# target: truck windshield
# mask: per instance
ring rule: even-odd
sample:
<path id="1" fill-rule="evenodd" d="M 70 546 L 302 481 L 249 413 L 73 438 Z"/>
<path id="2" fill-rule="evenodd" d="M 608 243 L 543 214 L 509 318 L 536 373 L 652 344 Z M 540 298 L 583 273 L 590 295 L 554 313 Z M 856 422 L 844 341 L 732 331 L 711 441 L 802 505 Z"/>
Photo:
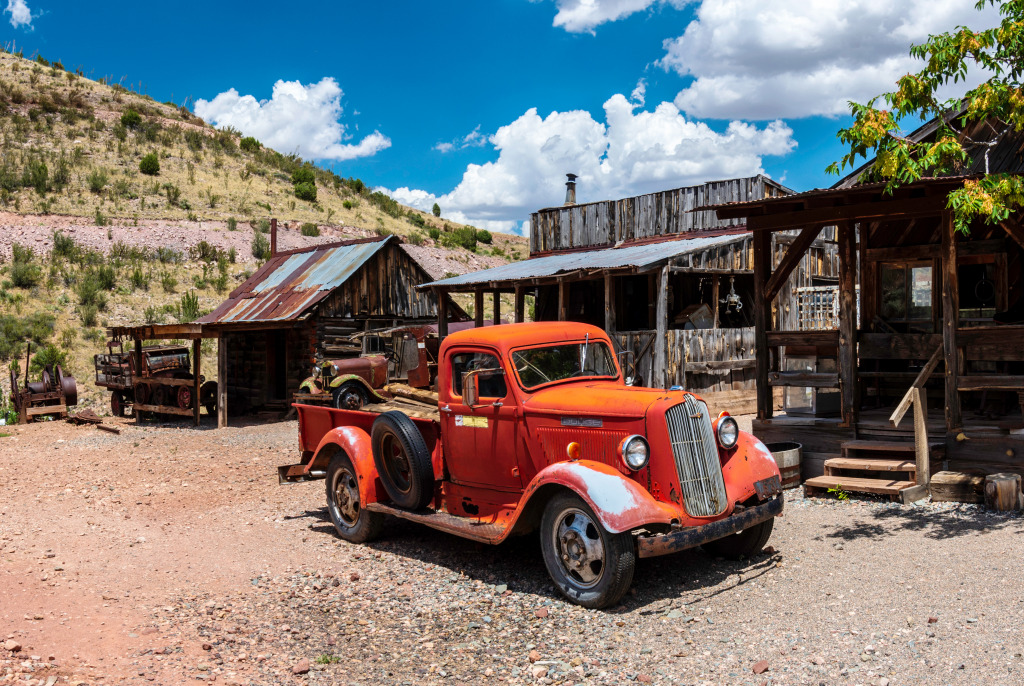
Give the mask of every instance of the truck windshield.
<path id="1" fill-rule="evenodd" d="M 519 350 L 512 352 L 512 359 L 523 388 L 529 390 L 544 384 L 570 378 L 585 377 L 616 377 L 617 373 L 612 354 L 604 342 L 596 342 L 550 346 Z"/>

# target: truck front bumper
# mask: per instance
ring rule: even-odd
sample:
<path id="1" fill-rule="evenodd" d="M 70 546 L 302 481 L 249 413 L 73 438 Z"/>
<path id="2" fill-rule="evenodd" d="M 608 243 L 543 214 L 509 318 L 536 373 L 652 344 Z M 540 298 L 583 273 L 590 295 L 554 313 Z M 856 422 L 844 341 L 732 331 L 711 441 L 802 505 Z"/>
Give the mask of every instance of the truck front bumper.
<path id="1" fill-rule="evenodd" d="M 689 527 L 667 534 L 638 538 L 638 556 L 642 558 L 664 555 L 688 549 L 737 533 L 781 514 L 784 506 L 784 495 L 780 493 L 768 501 L 755 506 L 746 508 L 723 519 L 707 524 L 694 527 Z"/>

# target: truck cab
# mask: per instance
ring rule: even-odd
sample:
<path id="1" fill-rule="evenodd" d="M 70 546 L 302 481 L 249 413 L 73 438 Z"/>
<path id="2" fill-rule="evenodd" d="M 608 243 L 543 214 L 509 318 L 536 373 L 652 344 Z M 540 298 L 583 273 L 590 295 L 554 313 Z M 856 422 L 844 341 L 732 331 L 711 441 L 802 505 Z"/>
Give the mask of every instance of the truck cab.
<path id="1" fill-rule="evenodd" d="M 499 543 L 511 535 L 539 530 L 545 563 L 558 589 L 571 600 L 591 608 L 616 602 L 631 584 L 636 558 L 663 554 L 702 545 L 720 555 L 735 557 L 754 554 L 764 546 L 782 506 L 780 473 L 768 450 L 725 413 L 713 418 L 704 402 L 693 393 L 627 386 L 607 333 L 595 327 L 568 321 L 506 325 L 468 330 L 449 335 L 441 344 L 438 379 L 438 420 L 412 419 L 393 411 L 379 415 L 298 406 L 304 463 L 281 468 L 284 482 L 321 474 L 327 481 L 328 508 L 340 536 L 357 542 L 379 533 L 382 516 L 396 516 L 487 543 Z"/>

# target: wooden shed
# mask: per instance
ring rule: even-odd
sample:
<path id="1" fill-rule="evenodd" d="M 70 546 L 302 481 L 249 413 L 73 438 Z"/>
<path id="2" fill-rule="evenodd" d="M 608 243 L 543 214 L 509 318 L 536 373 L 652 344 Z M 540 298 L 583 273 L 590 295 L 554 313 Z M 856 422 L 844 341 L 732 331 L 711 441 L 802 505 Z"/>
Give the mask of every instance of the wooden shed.
<path id="1" fill-rule="evenodd" d="M 861 169 L 832 188 L 786 197 L 720 205 L 716 212 L 723 221 L 744 219 L 753 236 L 757 415 L 753 431 L 765 441 L 793 440 L 805 446 L 804 475 L 813 491 L 837 486 L 912 500 L 927 495 L 932 473 L 943 469 L 942 486 L 931 494 L 942 498 L 949 483 L 978 485 L 977 477 L 997 472 L 1024 472 L 1024 251 L 1024 230 L 1019 213 L 996 225 L 977 222 L 967 235 L 957 232 L 946 203 L 949 192 L 989 171 L 1024 172 L 1024 135 L 984 123 L 969 128 L 966 134 L 981 142 L 995 134 L 992 145 L 979 145 L 971 150 L 972 160 L 955 176 L 928 178 L 888 193 L 881 184 L 859 184 Z M 823 231 L 835 231 L 838 243 L 839 273 L 838 331 L 801 331 L 777 316 L 779 288 Z M 771 398 L 775 388 L 802 394 L 828 390 L 839 397 L 839 406 L 816 411 L 776 413 Z M 784 363 L 793 346 L 798 346 L 817 361 L 815 368 L 793 369 Z M 781 261 L 774 252 L 775 237 L 784 231 L 797 235 Z M 926 141 L 936 127 L 929 123 L 910 136 Z"/>
<path id="2" fill-rule="evenodd" d="M 736 410 L 752 409 L 755 389 L 753 239 L 743 221 L 717 219 L 713 211 L 694 211 L 705 204 L 787 196 L 793 192 L 762 175 L 613 200 L 544 209 L 531 215 L 530 260 L 434 282 L 425 286 L 440 295 L 454 292 L 475 293 L 477 320 L 481 321 L 485 295 L 494 298 L 496 323 L 500 293 L 514 293 L 515 321 L 523 321 L 525 295 L 535 295 L 535 320 L 576 320 L 606 328 L 621 351 L 630 351 L 628 373 L 655 387 L 681 386 L 704 393 L 723 393 Z M 785 285 L 786 297 L 779 302 L 779 317 L 795 320 L 799 314 L 797 288 L 835 289 L 837 281 L 834 235 L 821 234 Z M 781 233 L 772 240 L 773 249 L 781 255 L 793 237 Z M 570 178 L 568 200 L 575 197 L 575 182 Z"/>
<path id="3" fill-rule="evenodd" d="M 437 296 L 432 292 L 421 292 L 414 288 L 432 278 L 411 256 L 397 237 L 390 236 L 325 244 L 305 249 L 277 253 L 239 287 L 215 310 L 197 321 L 206 337 L 218 337 L 218 424 L 226 425 L 228 407 L 233 415 L 265 410 L 285 410 L 304 377 L 308 376 L 317 352 L 333 357 L 359 354 L 358 345 L 350 336 L 363 331 L 406 325 L 425 325 L 437 322 L 439 313 Z M 454 303 L 447 302 L 444 311 L 458 322 L 469 318 Z"/>

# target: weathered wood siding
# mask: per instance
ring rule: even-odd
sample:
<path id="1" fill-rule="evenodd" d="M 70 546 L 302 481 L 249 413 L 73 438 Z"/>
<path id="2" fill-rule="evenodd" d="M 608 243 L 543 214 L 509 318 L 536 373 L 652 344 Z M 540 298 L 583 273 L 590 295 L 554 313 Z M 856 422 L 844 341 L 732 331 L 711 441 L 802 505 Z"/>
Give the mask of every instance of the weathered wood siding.
<path id="1" fill-rule="evenodd" d="M 407 320 L 437 320 L 437 300 L 433 290 L 416 290 L 415 286 L 432 281 L 431 277 L 396 243 L 392 242 L 366 262 L 361 268 L 322 302 L 317 309 L 317 316 L 358 320 L 386 320 L 390 319 Z"/>
<path id="2" fill-rule="evenodd" d="M 791 331 L 800 330 L 799 315 L 799 305 L 796 289 L 815 285 L 823 280 L 834 280 L 838 284 L 839 259 L 836 245 L 834 228 L 828 226 L 804 254 L 799 263 L 780 290 L 775 301 L 775 329 Z M 773 270 L 778 266 L 798 232 L 781 232 L 774 235 L 772 265 Z"/>
<path id="3" fill-rule="evenodd" d="M 754 327 L 730 329 L 667 330 L 667 354 L 666 379 L 653 379 L 653 355 L 655 331 L 616 332 L 612 336 L 617 352 L 630 349 L 636 357 L 636 369 L 647 386 L 667 388 L 676 384 L 694 392 L 702 392 L 755 389 L 753 360 L 754 356 Z"/>
<path id="4" fill-rule="evenodd" d="M 719 229 L 735 225 L 735 220 L 718 220 L 713 211 L 691 212 L 694 208 L 714 204 L 752 200 L 787 194 L 787 190 L 766 177 L 759 176 L 711 182 L 702 185 L 675 189 L 617 200 L 596 202 L 542 210 L 531 215 L 530 254 L 577 248 L 607 246 L 623 241 L 705 230 Z"/>

